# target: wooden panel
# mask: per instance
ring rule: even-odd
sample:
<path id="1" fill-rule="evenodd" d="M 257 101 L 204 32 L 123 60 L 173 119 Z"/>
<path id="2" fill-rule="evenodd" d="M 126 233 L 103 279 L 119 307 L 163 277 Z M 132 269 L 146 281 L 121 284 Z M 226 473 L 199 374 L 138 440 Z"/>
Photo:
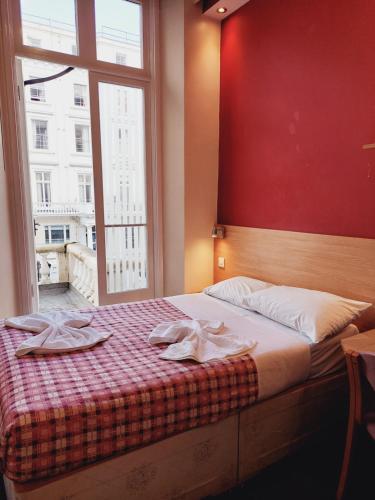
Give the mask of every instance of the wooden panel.
<path id="1" fill-rule="evenodd" d="M 226 235 L 224 239 L 215 241 L 215 265 L 214 276 L 215 282 L 238 275 L 249 276 L 280 284 L 321 290 L 356 299 L 375 302 L 375 239 L 368 239 L 322 235 L 231 226 L 226 226 Z M 220 255 L 225 257 L 225 269 L 218 269 L 217 264 L 217 259 Z"/>
<path id="2" fill-rule="evenodd" d="M 239 444 L 239 481 L 243 481 L 266 467 L 297 450 L 310 438 L 314 435 L 318 435 L 323 430 L 346 420 L 347 410 L 347 387 L 346 374 L 338 374 L 306 383 L 242 411 L 240 415 Z"/>

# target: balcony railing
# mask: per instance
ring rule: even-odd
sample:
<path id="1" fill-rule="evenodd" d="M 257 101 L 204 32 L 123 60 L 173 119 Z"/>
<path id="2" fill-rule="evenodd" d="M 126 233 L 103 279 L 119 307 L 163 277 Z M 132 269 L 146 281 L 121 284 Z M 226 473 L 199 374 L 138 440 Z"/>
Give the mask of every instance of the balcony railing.
<path id="1" fill-rule="evenodd" d="M 95 212 L 93 203 L 68 204 L 64 203 L 38 203 L 34 204 L 33 211 L 34 216 L 45 216 L 66 215 L 73 216 L 90 215 L 94 215 Z"/>
<path id="2" fill-rule="evenodd" d="M 36 249 L 38 273 L 38 285 L 45 285 L 55 283 L 68 283 L 84 297 L 94 305 L 98 305 L 97 274 L 96 253 L 92 250 L 85 246 L 77 243 L 62 244 L 38 246 Z"/>
<path id="3" fill-rule="evenodd" d="M 59 244 L 49 244 L 36 246 L 38 285 L 51 285 L 59 283 L 68 284 L 92 304 L 98 305 L 97 257 L 95 251 L 83 245 L 76 243 Z M 106 261 L 107 288 L 110 293 L 139 289 L 147 287 L 147 248 L 144 227 L 137 227 L 132 231 L 128 229 L 117 233 L 111 229 L 107 236 L 109 254 Z M 117 250 L 115 253 L 111 252 L 111 248 Z"/>

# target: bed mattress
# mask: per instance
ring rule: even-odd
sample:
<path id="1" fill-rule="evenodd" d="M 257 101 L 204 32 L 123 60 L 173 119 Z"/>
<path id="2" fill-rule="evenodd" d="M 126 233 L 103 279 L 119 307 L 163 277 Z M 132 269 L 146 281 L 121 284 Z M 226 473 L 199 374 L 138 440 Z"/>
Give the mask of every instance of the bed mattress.
<path id="1" fill-rule="evenodd" d="M 336 373 L 344 369 L 345 369 L 345 358 L 341 344 L 341 340 L 360 333 L 358 329 L 354 324 L 351 324 L 341 332 L 318 343 L 309 343 L 311 357 L 309 378 L 315 378 Z"/>

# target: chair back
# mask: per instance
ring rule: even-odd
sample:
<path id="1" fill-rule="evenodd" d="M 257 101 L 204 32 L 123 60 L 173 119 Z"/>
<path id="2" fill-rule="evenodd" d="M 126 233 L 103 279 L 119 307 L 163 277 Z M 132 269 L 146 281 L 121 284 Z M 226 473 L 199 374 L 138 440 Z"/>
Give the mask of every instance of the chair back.
<path id="1" fill-rule="evenodd" d="M 375 440 L 375 353 L 370 353 L 359 353 L 359 357 L 360 363 L 359 363 L 361 383 L 361 420 L 365 425 L 370 436 Z"/>

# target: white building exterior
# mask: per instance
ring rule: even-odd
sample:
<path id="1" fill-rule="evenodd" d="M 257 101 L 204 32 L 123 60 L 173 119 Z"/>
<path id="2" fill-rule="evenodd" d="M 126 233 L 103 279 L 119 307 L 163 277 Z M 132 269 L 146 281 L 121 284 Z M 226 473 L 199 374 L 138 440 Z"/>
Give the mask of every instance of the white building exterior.
<path id="1" fill-rule="evenodd" d="M 44 83 L 35 83 L 25 87 L 25 100 L 29 155 L 31 187 L 35 228 L 36 247 L 71 242 L 77 242 L 96 251 L 95 212 L 92 165 L 88 76 L 86 70 L 77 68 L 56 80 Z M 143 97 L 135 95 L 140 90 L 116 86 L 100 89 L 105 218 L 113 223 L 142 223 L 146 221 L 145 181 L 144 174 Z M 68 53 L 77 53 L 75 26 L 23 13 L 23 36 L 26 44 Z M 98 58 L 119 64 L 141 67 L 140 36 L 103 26 L 98 31 L 97 45 Z M 109 231 L 107 237 L 111 248 L 106 248 L 109 255 L 112 247 L 113 260 L 126 259 L 130 249 L 143 253 L 143 264 L 132 265 L 141 277 L 146 275 L 146 241 L 139 227 L 123 232 Z M 23 76 L 25 80 L 50 76 L 63 70 L 61 66 L 37 60 L 23 59 Z M 52 283 L 58 281 L 59 272 L 57 254 L 50 253 L 48 259 Z M 130 283 L 127 277 L 127 288 L 141 287 L 142 283 Z M 38 254 L 38 269 L 42 265 Z M 113 285 L 114 290 L 124 285 Z M 121 262 L 121 270 L 126 267 Z"/>

